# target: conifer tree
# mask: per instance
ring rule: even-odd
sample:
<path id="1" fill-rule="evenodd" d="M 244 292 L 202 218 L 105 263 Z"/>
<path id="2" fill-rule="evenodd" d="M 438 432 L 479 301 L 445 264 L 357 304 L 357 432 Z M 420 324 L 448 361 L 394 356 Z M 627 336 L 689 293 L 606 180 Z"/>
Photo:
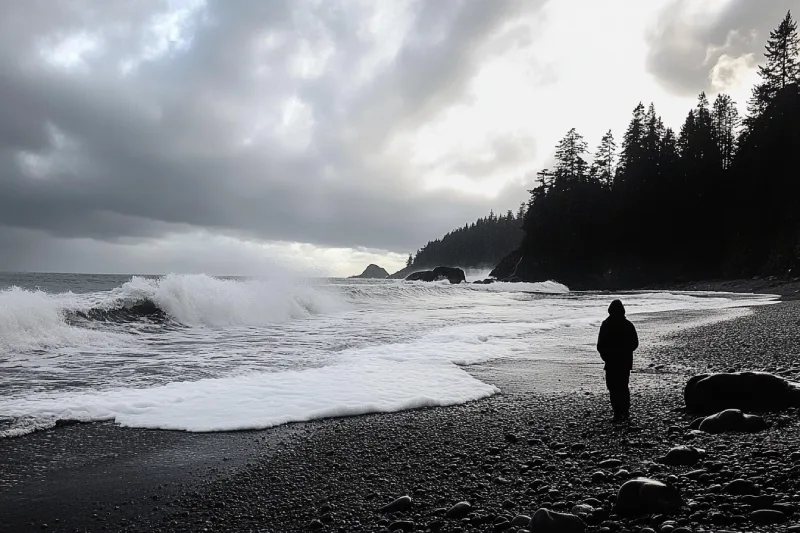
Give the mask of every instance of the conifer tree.
<path id="1" fill-rule="evenodd" d="M 711 114 L 712 118 L 712 124 L 714 136 L 719 150 L 723 169 L 728 169 L 732 164 L 736 149 L 736 131 L 740 123 L 738 111 L 734 102 L 730 96 L 721 93 L 715 100 Z"/>
<path id="2" fill-rule="evenodd" d="M 616 166 L 616 151 L 617 147 L 611 129 L 602 138 L 600 144 L 597 149 L 592 167 L 592 173 L 593 177 L 606 187 L 610 189 L 612 185 Z"/>
<path id="3" fill-rule="evenodd" d="M 634 109 L 631 121 L 624 135 L 622 145 L 615 181 L 615 187 L 622 186 L 627 186 L 631 175 L 636 173 L 640 163 L 644 158 L 645 109 L 643 104 L 639 103 Z"/>
<path id="4" fill-rule="evenodd" d="M 800 82 L 800 40 L 797 29 L 797 24 L 793 19 L 789 11 L 777 29 L 770 32 L 770 36 L 765 47 L 766 64 L 759 66 L 759 73 L 763 81 L 754 87 L 749 105 L 748 126 L 755 117 L 761 115 L 780 91 L 790 84 Z"/>
<path id="5" fill-rule="evenodd" d="M 584 157 L 588 151 L 588 146 L 581 135 L 576 132 L 575 128 L 572 128 L 559 143 L 556 148 L 556 153 L 555 155 L 557 162 L 554 174 L 555 186 L 564 189 L 571 187 L 572 185 L 585 179 L 587 172 L 587 164 Z"/>

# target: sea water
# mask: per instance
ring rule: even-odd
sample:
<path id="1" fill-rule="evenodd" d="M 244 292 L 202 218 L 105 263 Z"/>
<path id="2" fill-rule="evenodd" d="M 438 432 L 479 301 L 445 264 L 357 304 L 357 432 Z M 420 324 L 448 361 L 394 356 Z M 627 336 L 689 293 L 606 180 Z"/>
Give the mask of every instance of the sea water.
<path id="1" fill-rule="evenodd" d="M 389 280 L 305 279 L 224 279 L 201 275 L 168 275 L 163 277 L 44 274 L 0 274 L 0 437 L 13 437 L 52 426 L 59 420 L 90 421 L 111 420 L 122 426 L 193 431 L 222 431 L 264 428 L 294 421 L 457 404 L 488 397 L 500 389 L 470 375 L 469 366 L 500 358 L 534 365 L 543 356 L 568 360 L 598 359 L 594 349 L 596 333 L 612 294 L 573 292 L 559 283 L 460 285 Z M 744 307 L 775 302 L 772 296 L 662 292 L 633 292 L 623 295 L 629 315 L 634 321 L 690 311 L 704 311 L 707 319 L 722 320 Z"/>

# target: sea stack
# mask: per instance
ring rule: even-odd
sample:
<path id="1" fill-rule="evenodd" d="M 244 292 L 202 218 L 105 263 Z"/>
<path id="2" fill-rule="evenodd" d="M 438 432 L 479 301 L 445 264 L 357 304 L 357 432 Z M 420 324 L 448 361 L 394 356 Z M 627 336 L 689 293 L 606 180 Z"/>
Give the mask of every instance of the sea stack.
<path id="1" fill-rule="evenodd" d="M 369 264 L 366 268 L 360 275 L 352 276 L 351 275 L 351 279 L 385 279 L 390 275 L 386 270 L 379 266 L 374 264 Z"/>

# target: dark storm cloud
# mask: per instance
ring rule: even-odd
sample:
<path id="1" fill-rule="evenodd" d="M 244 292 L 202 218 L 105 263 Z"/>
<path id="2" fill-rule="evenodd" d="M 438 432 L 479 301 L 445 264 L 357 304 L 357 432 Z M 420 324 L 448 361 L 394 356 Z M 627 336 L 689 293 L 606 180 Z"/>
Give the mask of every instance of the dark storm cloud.
<path id="1" fill-rule="evenodd" d="M 800 12 L 800 0 L 731 0 L 719 13 L 709 17 L 689 16 L 689 9 L 700 4 L 692 0 L 675 0 L 664 9 L 655 25 L 648 34 L 649 49 L 647 59 L 647 68 L 666 88 L 680 95 L 692 95 L 711 88 L 710 74 L 722 56 L 726 55 L 733 59 L 744 58 L 751 54 L 755 65 L 763 60 L 764 45 L 771 30 L 778 26 L 788 10 L 793 9 L 796 17 Z M 730 75 L 722 71 L 720 76 Z"/>
<path id="2" fill-rule="evenodd" d="M 150 1 L 88 2 L 36 0 L 0 3 L 0 227 L 37 230 L 31 234 L 115 241 L 126 238 L 156 237 L 170 229 L 198 227 L 254 238 L 304 242 L 327 246 L 370 247 L 405 251 L 487 211 L 487 201 L 451 191 L 424 192 L 419 176 L 411 175 L 402 161 L 376 165 L 366 162 L 397 131 L 424 123 L 446 105 L 459 99 L 482 57 L 482 43 L 523 10 L 521 1 L 457 1 L 420 3 L 395 58 L 362 83 L 353 82 L 376 43 L 357 36 L 364 21 L 357 4 L 320 3 L 313 11 L 294 1 L 212 1 L 183 19 L 180 33 L 153 33 L 153 22 L 166 15 L 168 2 Z M 319 77 L 298 75 L 295 60 L 299 54 L 330 49 L 329 65 Z M 281 119 L 290 98 L 297 98 L 296 113 L 310 117 L 288 128 Z M 78 45 L 58 47 L 75 34 L 92 45 L 82 55 Z M 500 140 L 498 158 L 516 158 L 519 154 Z M 57 50 L 72 57 L 69 67 L 51 64 Z M 251 143 L 242 142 L 252 132 Z"/>

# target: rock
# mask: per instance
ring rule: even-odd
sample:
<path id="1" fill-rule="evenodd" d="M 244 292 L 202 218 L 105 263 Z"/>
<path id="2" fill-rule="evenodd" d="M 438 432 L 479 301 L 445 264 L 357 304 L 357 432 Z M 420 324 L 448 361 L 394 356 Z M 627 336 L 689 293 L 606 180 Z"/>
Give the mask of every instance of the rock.
<path id="1" fill-rule="evenodd" d="M 505 440 L 510 443 L 514 444 L 518 443 L 519 439 L 515 434 L 511 433 L 506 433 L 504 436 Z"/>
<path id="2" fill-rule="evenodd" d="M 312 520 L 308 527 L 308 529 L 312 531 L 316 531 L 323 528 L 324 527 L 323 523 L 319 520 L 317 519 L 313 519 L 315 520 Z"/>
<path id="3" fill-rule="evenodd" d="M 407 494 L 398 498 L 392 502 L 382 507 L 380 510 L 381 513 L 392 513 L 404 511 L 410 508 L 412 503 L 411 499 Z"/>
<path id="4" fill-rule="evenodd" d="M 420 281 L 431 282 L 437 280 L 432 271 L 419 271 L 413 273 L 409 275 L 404 279 L 407 281 Z"/>
<path id="5" fill-rule="evenodd" d="M 609 469 L 619 467 L 622 465 L 622 461 L 618 459 L 608 459 L 601 461 L 598 466 L 602 468 L 607 468 Z"/>
<path id="6" fill-rule="evenodd" d="M 529 516 L 520 514 L 520 515 L 515 516 L 511 522 L 510 527 L 523 528 L 527 527 L 531 521 L 531 517 Z"/>
<path id="7" fill-rule="evenodd" d="M 683 501 L 677 489 L 673 486 L 648 478 L 640 477 L 625 482 L 619 490 L 614 509 L 619 514 L 651 514 L 655 513 L 666 514 L 673 512 L 683 506 Z"/>
<path id="8" fill-rule="evenodd" d="M 463 270 L 459 268 L 447 267 L 440 266 L 431 271 L 421 271 L 415 272 L 406 277 L 406 280 L 411 281 L 423 281 L 430 282 L 442 279 L 446 279 L 452 284 L 457 284 L 466 281 L 465 274 Z"/>
<path id="9" fill-rule="evenodd" d="M 708 433 L 739 432 L 757 432 L 766 429 L 767 425 L 765 420 L 761 416 L 745 414 L 741 411 L 737 409 L 728 409 L 707 417 L 700 423 L 699 430 Z"/>
<path id="10" fill-rule="evenodd" d="M 462 269 L 458 268 L 448 267 L 436 267 L 433 271 L 434 275 L 439 279 L 446 278 L 452 284 L 457 284 L 466 281 L 465 273 Z"/>
<path id="11" fill-rule="evenodd" d="M 529 529 L 538 533 L 584 533 L 586 529 L 584 524 L 579 517 L 569 514 L 556 512 L 543 508 L 539 508 L 536 512 L 531 520 Z"/>
<path id="12" fill-rule="evenodd" d="M 392 523 L 388 526 L 389 531 L 402 531 L 406 532 L 413 531 L 415 527 L 415 523 L 413 521 L 405 520 L 399 520 Z"/>
<path id="13" fill-rule="evenodd" d="M 736 479 L 726 484 L 723 488 L 723 492 L 729 494 L 741 496 L 750 495 L 758 495 L 758 489 L 752 481 L 743 479 Z"/>
<path id="14" fill-rule="evenodd" d="M 769 509 L 762 509 L 751 512 L 749 516 L 752 522 L 759 524 L 773 524 L 782 522 L 786 520 L 786 516 L 780 511 Z"/>
<path id="15" fill-rule="evenodd" d="M 579 504 L 573 506 L 570 513 L 580 517 L 584 517 L 592 514 L 595 510 L 595 508 L 587 504 L 583 503 Z"/>
<path id="16" fill-rule="evenodd" d="M 727 409 L 738 409 L 750 411 L 772 411 L 781 410 L 794 406 L 800 406 L 800 384 L 766 372 L 737 372 L 733 373 L 703 374 L 691 377 L 684 388 L 684 398 L 686 406 L 689 411 L 701 413 L 710 413 Z"/>
<path id="17" fill-rule="evenodd" d="M 705 454 L 705 450 L 699 449 L 692 446 L 681 446 L 683 445 L 672 448 L 664 457 L 658 459 L 658 463 L 674 466 L 692 466 L 698 462 Z"/>
<path id="18" fill-rule="evenodd" d="M 459 519 L 463 518 L 473 510 L 471 504 L 465 501 L 461 501 L 452 506 L 451 508 L 446 511 L 445 516 L 446 518 Z"/>
<path id="19" fill-rule="evenodd" d="M 389 273 L 384 269 L 374 264 L 369 264 L 366 268 L 360 275 L 351 276 L 350 279 L 385 279 L 389 277 Z"/>

